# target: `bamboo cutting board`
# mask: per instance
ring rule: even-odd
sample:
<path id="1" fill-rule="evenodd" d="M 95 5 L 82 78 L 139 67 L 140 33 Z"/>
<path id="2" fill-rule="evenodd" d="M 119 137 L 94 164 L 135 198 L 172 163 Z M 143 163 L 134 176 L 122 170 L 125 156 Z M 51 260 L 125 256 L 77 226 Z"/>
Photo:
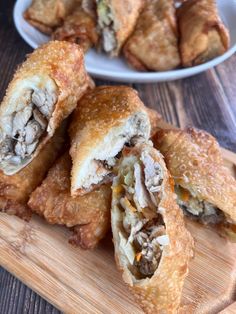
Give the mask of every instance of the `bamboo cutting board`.
<path id="1" fill-rule="evenodd" d="M 84 313 L 142 313 L 129 292 L 115 266 L 111 234 L 93 251 L 85 251 L 71 246 L 67 243 L 69 231 L 63 227 L 51 226 L 38 217 L 34 217 L 29 224 L 15 217 L 0 214 L 0 264 L 5 268 L 62 311 L 69 314 Z M 193 222 L 188 222 L 187 226 L 195 240 L 195 258 L 191 261 L 189 275 L 185 282 L 180 313 L 207 313 L 211 314 L 220 312 L 225 314 L 236 313 L 236 267 L 236 245 L 228 242 L 216 234 L 212 229 L 203 227 Z M 226 164 L 235 176 L 236 155 L 223 149 Z"/>

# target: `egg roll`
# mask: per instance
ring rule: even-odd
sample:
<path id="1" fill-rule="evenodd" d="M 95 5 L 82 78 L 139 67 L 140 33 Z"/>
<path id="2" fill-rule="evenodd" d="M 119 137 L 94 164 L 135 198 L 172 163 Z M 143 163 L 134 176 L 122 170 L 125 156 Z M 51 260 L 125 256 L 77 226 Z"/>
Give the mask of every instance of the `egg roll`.
<path id="1" fill-rule="evenodd" d="M 0 211 L 3 212 L 14 215 L 26 220 L 29 220 L 31 216 L 31 212 L 28 207 L 27 203 L 32 192 L 43 180 L 46 175 L 48 170 L 52 165 L 55 160 L 63 147 L 66 127 L 64 123 L 56 132 L 52 138 L 48 142 L 35 158 L 29 164 L 14 175 L 5 175 L 1 169 L 0 172 Z"/>
<path id="2" fill-rule="evenodd" d="M 180 64 L 180 57 L 178 49 L 178 35 L 176 17 L 176 11 L 173 0 L 148 0 L 138 20 L 137 24 L 133 33 L 127 41 L 124 47 L 123 52 L 126 59 L 129 64 L 136 69 L 142 71 L 152 70 L 153 71 L 165 71 L 177 68 Z"/>
<path id="3" fill-rule="evenodd" d="M 190 128 L 184 131 L 182 130 L 161 130 L 156 133 L 153 140 L 155 145 L 165 157 L 166 164 L 175 181 L 175 189 L 177 196 L 177 202 L 187 216 L 203 224 L 214 226 L 219 232 L 228 234 L 232 241 L 236 241 L 236 181 L 224 165 L 219 146 L 214 137 L 206 132 Z"/>
<path id="4" fill-rule="evenodd" d="M 138 141 L 147 141 L 150 135 L 151 127 L 147 110 L 138 96 L 137 92 L 130 87 L 122 86 L 100 86 L 89 92 L 82 98 L 73 114 L 69 130 L 71 141 L 70 155 L 71 155 L 73 164 L 72 169 L 71 196 L 82 195 L 90 191 L 102 182 L 111 181 L 113 175 L 112 170 L 118 160 L 120 152 L 124 145 L 133 145 Z"/>
<path id="5" fill-rule="evenodd" d="M 101 45 L 104 51 L 113 57 L 118 56 L 121 49 L 124 43 L 133 31 L 135 27 L 138 17 L 142 9 L 144 2 L 143 0 L 126 0 L 122 1 L 110 0 L 96 0 L 97 8 L 98 28 L 100 29 L 101 37 Z M 91 2 L 90 0 L 87 1 Z"/>
<path id="6" fill-rule="evenodd" d="M 73 12 L 73 13 L 66 17 L 62 26 L 56 29 L 52 36 L 53 40 L 63 40 L 76 43 L 80 45 L 85 53 L 90 48 L 97 45 L 99 38 L 98 33 L 96 27 L 96 20 L 90 15 L 83 10 L 81 6 L 78 6 Z"/>
<path id="7" fill-rule="evenodd" d="M 189 67 L 201 64 L 221 55 L 227 51 L 229 47 L 230 38 L 229 37 L 229 33 L 226 27 L 223 23 L 220 17 L 217 8 L 216 0 L 189 0 L 184 2 L 177 12 L 180 34 L 180 51 L 183 67 Z"/>
<path id="8" fill-rule="evenodd" d="M 74 10 L 78 4 L 78 0 L 33 0 L 31 4 L 28 9 L 24 13 L 24 17 L 27 21 L 29 23 L 40 31 L 46 34 L 51 34 L 57 26 L 61 25 L 66 16 Z"/>
<path id="9" fill-rule="evenodd" d="M 121 271 L 123 280 L 128 286 L 145 313 L 176 313 L 179 307 L 184 281 L 188 273 L 188 265 L 193 253 L 193 239 L 185 227 L 183 216 L 182 212 L 176 203 L 173 191 L 173 181 L 167 170 L 161 154 L 151 146 L 146 144 L 142 144 L 132 148 L 125 148 L 119 163 L 118 174 L 113 180 L 112 191 L 112 208 L 111 215 L 113 238 L 115 249 L 115 256 L 118 267 Z"/>
<path id="10" fill-rule="evenodd" d="M 111 191 L 111 185 L 102 185 L 96 190 L 83 196 L 72 198 L 70 194 L 70 174 L 72 163 L 68 151 L 60 157 L 49 171 L 46 178 L 41 185 L 32 193 L 28 204 L 32 211 L 42 216 L 51 224 L 55 224 L 64 225 L 72 229 L 74 234 L 70 238 L 70 243 L 77 245 L 85 249 L 89 249 L 94 248 L 103 237 L 104 237 L 110 226 Z"/>
<path id="11" fill-rule="evenodd" d="M 90 83 L 90 79 L 85 71 L 83 53 L 78 45 L 66 42 L 54 41 L 42 46 L 33 52 L 21 66 L 17 70 L 12 80 L 9 85 L 5 96 L 0 106 L 0 168 L 6 175 L 11 175 L 19 171 L 33 160 L 46 143 L 53 135 L 55 131 L 61 124 L 77 106 L 77 102 L 86 91 Z"/>

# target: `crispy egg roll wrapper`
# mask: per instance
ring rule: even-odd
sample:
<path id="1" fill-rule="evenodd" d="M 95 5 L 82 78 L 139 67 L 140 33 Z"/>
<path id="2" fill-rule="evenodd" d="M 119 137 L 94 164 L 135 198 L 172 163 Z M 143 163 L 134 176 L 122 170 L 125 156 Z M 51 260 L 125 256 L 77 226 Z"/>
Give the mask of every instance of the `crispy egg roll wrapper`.
<path id="1" fill-rule="evenodd" d="M 66 17 L 62 26 L 56 29 L 52 36 L 53 40 L 63 40 L 76 43 L 80 45 L 85 53 L 90 48 L 95 45 L 96 46 L 98 42 L 99 38 L 98 33 L 96 27 L 96 22 L 95 18 L 90 15 L 83 10 L 81 6 L 78 6 L 73 12 L 73 13 Z"/>
<path id="2" fill-rule="evenodd" d="M 102 185 L 96 190 L 83 196 L 72 198 L 70 194 L 70 174 L 72 163 L 68 152 L 60 157 L 49 171 L 46 178 L 41 185 L 32 193 L 28 204 L 32 211 L 42 216 L 51 224 L 55 224 L 64 225 L 74 230 L 74 235 L 70 238 L 70 242 L 83 248 L 86 249 L 94 248 L 103 237 L 104 237 L 110 226 L 111 189 L 111 185 Z"/>
<path id="3" fill-rule="evenodd" d="M 229 33 L 222 21 L 217 10 L 217 5 L 215 0 L 193 0 L 184 2 L 177 12 L 180 34 L 180 50 L 183 67 L 189 67 L 201 64 L 221 55 L 227 51 L 229 47 Z"/>
<path id="4" fill-rule="evenodd" d="M 53 135 L 55 131 L 61 124 L 77 106 L 77 102 L 92 84 L 91 80 L 87 74 L 84 65 L 84 59 L 82 50 L 75 44 L 66 42 L 52 41 L 35 50 L 17 70 L 12 80 L 9 85 L 5 96 L 0 106 L 0 167 L 5 173 L 10 175 L 16 173 L 30 162 Z"/>
<path id="5" fill-rule="evenodd" d="M 112 194 L 112 206 L 111 219 L 116 262 L 122 274 L 122 278 L 134 295 L 138 303 L 143 309 L 145 313 L 177 313 L 180 303 L 183 285 L 188 272 L 188 264 L 193 255 L 193 239 L 185 227 L 183 216 L 182 212 L 176 203 L 172 179 L 166 168 L 162 155 L 150 145 L 143 144 L 130 149 L 124 149 L 120 162 L 117 177 L 113 179 Z"/>
<path id="6" fill-rule="evenodd" d="M 82 98 L 73 114 L 69 130 L 71 141 L 70 155 L 71 155 L 73 164 L 72 169 L 72 177 L 71 190 L 72 196 L 81 195 L 87 193 L 104 181 L 111 180 L 112 176 L 112 170 L 117 160 L 119 154 L 126 142 L 131 145 L 139 139 L 147 140 L 150 136 L 151 128 L 148 111 L 139 98 L 137 92 L 131 88 L 124 86 L 100 86 L 89 92 Z"/>
<path id="7" fill-rule="evenodd" d="M 24 13 L 24 17 L 31 25 L 35 27 L 40 31 L 47 34 L 51 34 L 55 27 L 59 26 L 68 14 L 69 14 L 76 8 L 78 4 L 78 0 L 33 0 L 31 4 L 28 9 Z"/>
<path id="8" fill-rule="evenodd" d="M 6 175 L 0 170 L 0 211 L 19 216 L 19 217 L 27 220 L 31 217 L 31 212 L 27 205 L 28 200 L 32 192 L 43 180 L 48 170 L 52 165 L 55 160 L 62 149 L 64 143 L 65 131 L 65 125 L 64 125 L 58 129 L 55 134 L 33 160 L 33 161 L 17 173 L 10 176 Z"/>
<path id="9" fill-rule="evenodd" d="M 176 17 L 176 11 L 173 0 L 148 0 L 138 20 L 137 24 L 133 33 L 127 41 L 123 49 L 124 55 L 129 64 L 136 69 L 142 71 L 150 70 L 157 71 L 165 71 L 173 69 L 180 65 L 180 57 L 178 49 L 178 35 Z"/>
<path id="10" fill-rule="evenodd" d="M 144 0 L 126 0 L 122 1 L 112 0 L 97 0 L 97 21 L 101 34 L 101 43 L 103 50 L 113 57 L 118 56 L 121 49 L 123 45 L 134 29 L 138 18 L 144 4 Z M 90 0 L 87 2 L 91 2 Z"/>
<path id="11" fill-rule="evenodd" d="M 153 138 L 154 144 L 161 152 L 165 158 L 166 165 L 175 180 L 175 184 L 181 187 L 182 193 L 178 195 L 179 199 L 186 207 L 191 200 L 190 197 L 199 200 L 200 203 L 204 202 L 204 210 L 211 205 L 215 208 L 214 212 L 207 214 L 211 220 L 203 220 L 202 222 L 206 224 L 210 223 L 217 225 L 223 223 L 236 224 L 236 181 L 230 173 L 228 169 L 224 166 L 220 148 L 214 137 L 203 131 L 190 128 L 184 131 L 180 130 L 162 130 L 156 133 L 155 137 Z M 191 213 L 195 215 L 190 217 L 199 219 L 204 212 L 198 215 L 198 213 Z"/>

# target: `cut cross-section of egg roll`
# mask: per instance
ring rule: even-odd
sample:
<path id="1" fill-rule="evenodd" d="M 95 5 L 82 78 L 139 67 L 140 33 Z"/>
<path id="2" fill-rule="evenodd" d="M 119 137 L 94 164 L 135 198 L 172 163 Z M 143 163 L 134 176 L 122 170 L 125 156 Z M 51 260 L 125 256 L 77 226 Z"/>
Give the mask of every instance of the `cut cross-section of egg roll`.
<path id="1" fill-rule="evenodd" d="M 208 61 L 223 54 L 229 47 L 229 33 L 222 21 L 217 10 L 217 4 L 215 0 L 189 0 L 184 2 L 177 12 L 180 34 L 180 52 L 182 60 L 182 66 L 187 67 L 194 66 Z"/>
<path id="2" fill-rule="evenodd" d="M 204 224 L 208 224 L 215 225 L 220 232 L 224 231 L 232 236 L 232 240 L 236 241 L 236 235 L 233 235 L 236 229 L 236 181 L 224 165 L 218 144 L 214 138 L 208 133 L 191 128 L 185 131 L 179 130 L 162 130 L 157 132 L 153 140 L 155 145 L 161 152 L 164 155 L 167 166 L 175 181 L 175 188 L 178 203 L 186 215 Z"/>
<path id="3" fill-rule="evenodd" d="M 52 38 L 56 40 L 64 40 L 77 43 L 81 46 L 84 52 L 85 52 L 91 47 L 95 45 L 96 46 L 99 38 L 98 33 L 96 27 L 96 22 L 94 18 L 83 10 L 81 6 L 78 6 L 73 12 L 73 13 L 66 17 L 62 26 L 56 29 L 54 33 L 52 34 Z"/>
<path id="4" fill-rule="evenodd" d="M 142 9 L 144 2 L 143 0 L 125 0 L 121 1 L 113 0 L 96 0 L 97 6 L 98 26 L 100 30 L 101 34 L 101 43 L 103 50 L 111 56 L 117 56 L 124 43 L 134 29 L 139 15 Z"/>
<path id="5" fill-rule="evenodd" d="M 123 50 L 125 56 L 129 64 L 138 70 L 144 70 L 164 71 L 174 69 L 180 65 L 180 57 L 178 49 L 178 35 L 176 17 L 176 11 L 173 0 L 148 0 L 138 20 L 135 30 L 126 43 Z"/>
<path id="6" fill-rule="evenodd" d="M 78 0 L 33 0 L 31 4 L 24 14 L 24 18 L 33 26 L 42 32 L 47 34 L 51 34 L 55 27 L 59 26 L 67 15 L 71 13 L 78 4 Z"/>
<path id="7" fill-rule="evenodd" d="M 19 216 L 20 218 L 27 219 L 30 217 L 30 212 L 27 206 L 27 203 L 31 193 L 41 183 L 45 176 L 49 168 L 50 168 L 60 152 L 62 148 L 64 142 L 65 130 L 66 125 L 62 125 L 39 153 L 33 160 L 32 162 L 22 169 L 17 173 L 13 175 L 5 175 L 1 169 L 0 172 L 0 211 Z"/>
<path id="8" fill-rule="evenodd" d="M 193 254 L 193 239 L 185 227 L 183 215 L 175 200 L 173 183 L 160 153 L 151 146 L 143 144 L 132 148 L 125 148 L 118 167 L 118 175 L 113 179 L 112 194 L 112 210 L 111 215 L 113 238 L 115 249 L 115 255 L 117 264 L 122 273 L 123 280 L 127 283 L 139 304 L 146 313 L 177 313 L 181 297 L 183 284 L 188 272 L 188 264 Z"/>
<path id="9" fill-rule="evenodd" d="M 33 52 L 19 68 L 14 75 L 13 79 L 9 85 L 5 96 L 0 106 L 0 170 L 9 175 L 14 174 L 25 166 L 35 157 L 45 144 L 49 140 L 65 118 L 67 118 L 77 105 L 77 102 L 86 91 L 91 81 L 86 72 L 84 65 L 83 53 L 78 45 L 67 42 L 54 41 L 42 46 Z"/>
<path id="10" fill-rule="evenodd" d="M 47 176 L 40 187 L 37 188 L 32 194 L 28 204 L 32 211 L 44 217 L 49 223 L 54 224 L 66 225 L 68 227 L 73 229 L 74 235 L 70 238 L 70 242 L 83 248 L 87 249 L 94 248 L 103 237 L 104 237 L 110 226 L 111 191 L 111 185 L 102 185 L 96 190 L 83 196 L 72 198 L 70 194 L 70 183 L 71 159 L 68 152 L 61 156 L 49 171 Z"/>
<path id="11" fill-rule="evenodd" d="M 89 92 L 82 98 L 73 114 L 72 120 L 69 131 L 71 139 L 71 147 L 70 152 L 73 164 L 72 169 L 72 184 L 71 188 L 72 196 L 81 195 L 88 192 L 102 182 L 112 179 L 112 168 L 116 163 L 118 155 L 125 144 L 132 145 L 140 140 L 148 140 L 151 127 L 147 110 L 139 98 L 137 92 L 131 88 L 124 86 L 100 86 Z"/>

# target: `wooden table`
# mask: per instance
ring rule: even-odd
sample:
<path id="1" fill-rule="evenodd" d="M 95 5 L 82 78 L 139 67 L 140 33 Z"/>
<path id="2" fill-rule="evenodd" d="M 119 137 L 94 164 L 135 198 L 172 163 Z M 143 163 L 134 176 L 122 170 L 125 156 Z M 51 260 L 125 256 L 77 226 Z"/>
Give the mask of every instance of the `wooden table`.
<path id="1" fill-rule="evenodd" d="M 132 84 L 139 92 L 141 97 L 145 104 L 158 110 L 167 121 L 177 126 L 184 127 L 190 125 L 203 129 L 209 132 L 217 138 L 221 146 L 236 152 L 236 90 L 235 86 L 236 78 L 236 54 L 228 60 L 228 61 L 212 70 L 188 79 L 167 83 L 140 85 L 142 84 Z M 12 15 L 14 0 L 0 1 L 0 73 L 1 77 L 0 84 L 0 99 L 4 96 L 6 88 L 16 68 L 24 59 L 26 54 L 31 52 L 32 50 L 20 37 L 16 31 L 14 25 Z M 0 313 L 18 314 L 25 313 L 37 313 L 47 314 L 60 312 L 23 284 L 2 268 L 0 268 Z M 100 81 L 96 81 L 97 84 L 111 84 L 111 82 Z"/>

